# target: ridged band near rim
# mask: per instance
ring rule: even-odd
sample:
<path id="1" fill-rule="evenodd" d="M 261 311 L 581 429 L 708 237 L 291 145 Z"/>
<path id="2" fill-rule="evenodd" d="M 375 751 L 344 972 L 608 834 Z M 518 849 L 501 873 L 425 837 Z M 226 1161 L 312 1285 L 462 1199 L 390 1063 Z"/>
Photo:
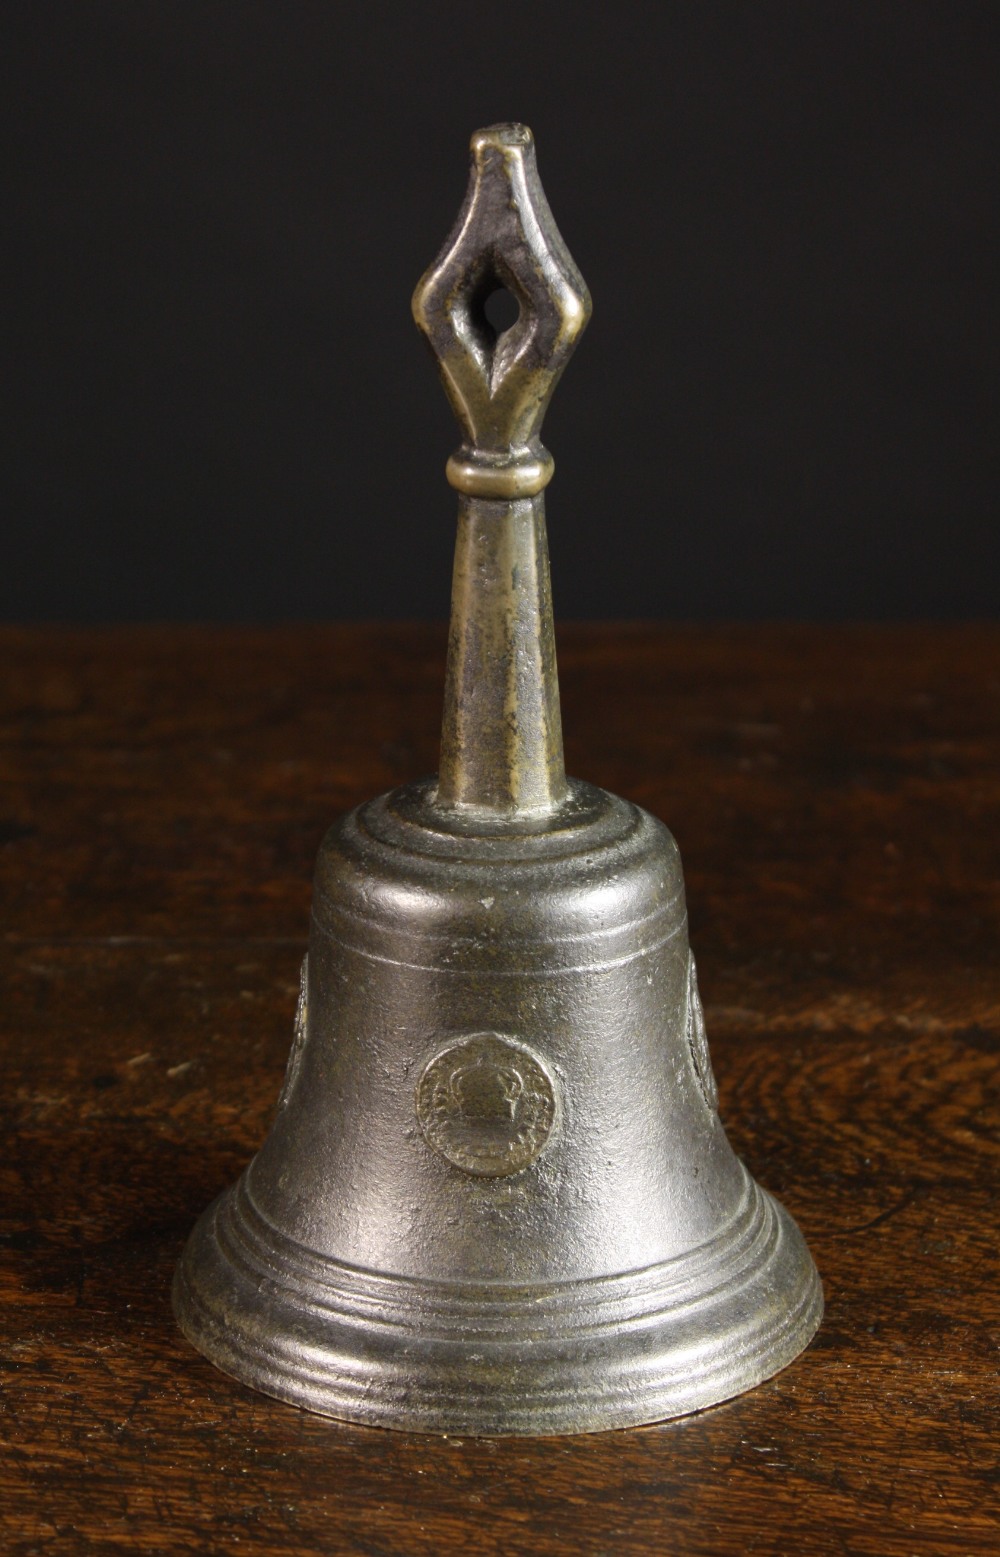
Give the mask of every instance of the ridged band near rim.
<path id="1" fill-rule="evenodd" d="M 535 1340 L 539 1328 L 557 1323 L 562 1334 L 577 1336 L 651 1322 L 690 1305 L 689 1288 L 698 1283 L 698 1302 L 723 1287 L 731 1292 L 767 1258 L 778 1232 L 773 1202 L 747 1174 L 744 1195 L 735 1215 L 712 1240 L 679 1257 L 642 1270 L 548 1284 L 519 1285 L 433 1281 L 372 1272 L 318 1255 L 280 1233 L 256 1208 L 245 1176 L 216 1203 L 216 1236 L 225 1258 L 254 1282 L 265 1280 L 280 1287 L 297 1302 L 325 1316 L 406 1331 L 418 1329 L 425 1338 L 453 1342 L 496 1339 L 502 1324 L 504 1341 Z"/>
<path id="2" fill-rule="evenodd" d="M 783 1209 L 748 1178 L 746 1195 L 736 1215 L 715 1238 L 690 1253 L 644 1271 L 535 1287 L 427 1282 L 372 1273 L 323 1259 L 268 1227 L 240 1185 L 219 1199 L 202 1218 L 175 1277 L 174 1306 L 186 1336 L 218 1366 L 251 1386 L 329 1416 L 392 1427 L 482 1433 L 524 1434 L 587 1431 L 652 1422 L 703 1408 L 743 1392 L 786 1366 L 810 1341 L 822 1316 L 822 1294 L 814 1267 L 795 1224 Z"/>

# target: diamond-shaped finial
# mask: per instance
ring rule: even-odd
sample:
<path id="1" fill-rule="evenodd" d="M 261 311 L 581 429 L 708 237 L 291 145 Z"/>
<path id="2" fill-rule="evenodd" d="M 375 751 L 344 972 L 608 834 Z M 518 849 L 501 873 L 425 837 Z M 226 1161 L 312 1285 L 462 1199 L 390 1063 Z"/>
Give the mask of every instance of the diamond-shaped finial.
<path id="1" fill-rule="evenodd" d="M 533 138 L 526 125 L 501 124 L 476 132 L 471 141 L 472 165 L 467 196 L 454 229 L 440 255 L 416 286 L 412 310 L 438 361 L 445 387 L 466 439 L 447 465 L 450 484 L 474 497 L 517 499 L 540 492 L 552 475 L 553 461 L 540 442 L 540 429 L 552 392 L 591 313 L 588 290 L 558 231 L 538 177 Z M 494 292 L 506 288 L 520 306 L 517 321 L 498 335 L 487 318 L 485 303 Z"/>

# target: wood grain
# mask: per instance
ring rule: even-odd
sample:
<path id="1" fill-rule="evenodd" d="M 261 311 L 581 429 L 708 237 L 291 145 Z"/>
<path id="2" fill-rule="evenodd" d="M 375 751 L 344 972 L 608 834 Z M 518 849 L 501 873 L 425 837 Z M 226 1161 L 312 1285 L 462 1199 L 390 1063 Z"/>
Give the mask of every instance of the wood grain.
<path id="1" fill-rule="evenodd" d="M 759 1553 L 966 1554 L 1000 1547 L 997 1248 L 1000 841 L 1000 629 L 570 627 L 559 638 L 569 768 L 661 814 L 679 838 L 723 1115 L 736 1149 L 801 1222 L 824 1276 L 829 1314 L 815 1345 L 779 1379 L 732 1404 L 663 1428 L 547 1441 L 462 1441 L 340 1427 L 256 1396 L 218 1374 L 176 1334 L 167 1300 L 172 1267 L 196 1214 L 242 1167 L 266 1131 L 287 1055 L 317 842 L 336 811 L 435 765 L 444 631 L 416 625 L 278 630 L 3 631 L 0 688 L 0 878 L 4 1087 L 0 1185 L 0 1532 L 5 1553 L 348 1553 L 376 1557 Z"/>

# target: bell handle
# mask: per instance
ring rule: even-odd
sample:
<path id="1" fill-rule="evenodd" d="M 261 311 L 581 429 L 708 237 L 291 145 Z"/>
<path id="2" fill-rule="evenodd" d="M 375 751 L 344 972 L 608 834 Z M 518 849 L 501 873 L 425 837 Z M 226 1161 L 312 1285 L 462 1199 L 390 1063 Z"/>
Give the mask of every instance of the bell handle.
<path id="1" fill-rule="evenodd" d="M 523 124 L 498 124 L 473 134 L 468 192 L 452 233 L 414 292 L 413 314 L 437 361 L 446 391 L 463 433 L 463 443 L 447 462 L 447 478 L 460 495 L 438 791 L 439 804 L 510 814 L 551 811 L 566 795 L 543 492 L 555 468 L 539 434 L 552 393 L 591 314 L 590 296 L 556 226 L 538 176 L 533 137 Z M 488 299 L 503 288 L 519 307 L 516 321 L 498 333 L 487 314 Z"/>

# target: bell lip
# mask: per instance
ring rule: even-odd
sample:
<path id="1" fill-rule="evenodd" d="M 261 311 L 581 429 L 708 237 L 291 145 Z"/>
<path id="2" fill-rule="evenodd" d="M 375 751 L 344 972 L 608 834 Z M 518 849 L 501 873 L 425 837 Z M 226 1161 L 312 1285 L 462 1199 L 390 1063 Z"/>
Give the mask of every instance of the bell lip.
<path id="1" fill-rule="evenodd" d="M 748 1176 L 742 1211 L 709 1244 L 645 1271 L 531 1289 L 425 1282 L 355 1270 L 331 1261 L 338 1297 L 319 1306 L 309 1286 L 319 1257 L 304 1251 L 299 1271 L 289 1269 L 288 1239 L 269 1252 L 239 1210 L 240 1184 L 220 1196 L 198 1222 L 175 1273 L 172 1305 L 187 1340 L 227 1375 L 265 1394 L 334 1420 L 397 1430 L 475 1436 L 553 1436 L 639 1427 L 694 1414 L 747 1392 L 783 1370 L 811 1343 L 824 1313 L 819 1276 L 799 1229 L 788 1212 Z M 532 1290 L 560 1298 L 543 1334 L 522 1323 L 522 1333 L 489 1337 L 497 1324 L 498 1304 L 481 1300 L 487 1288 L 498 1298 L 506 1290 L 523 1294 L 525 1315 L 533 1312 Z M 427 1308 L 429 1287 L 465 1303 L 448 1335 Z M 402 1322 L 408 1297 L 414 1301 L 410 1322 Z M 396 1289 L 388 1306 L 378 1287 Z M 628 1313 L 629 1283 L 638 1289 Z"/>

